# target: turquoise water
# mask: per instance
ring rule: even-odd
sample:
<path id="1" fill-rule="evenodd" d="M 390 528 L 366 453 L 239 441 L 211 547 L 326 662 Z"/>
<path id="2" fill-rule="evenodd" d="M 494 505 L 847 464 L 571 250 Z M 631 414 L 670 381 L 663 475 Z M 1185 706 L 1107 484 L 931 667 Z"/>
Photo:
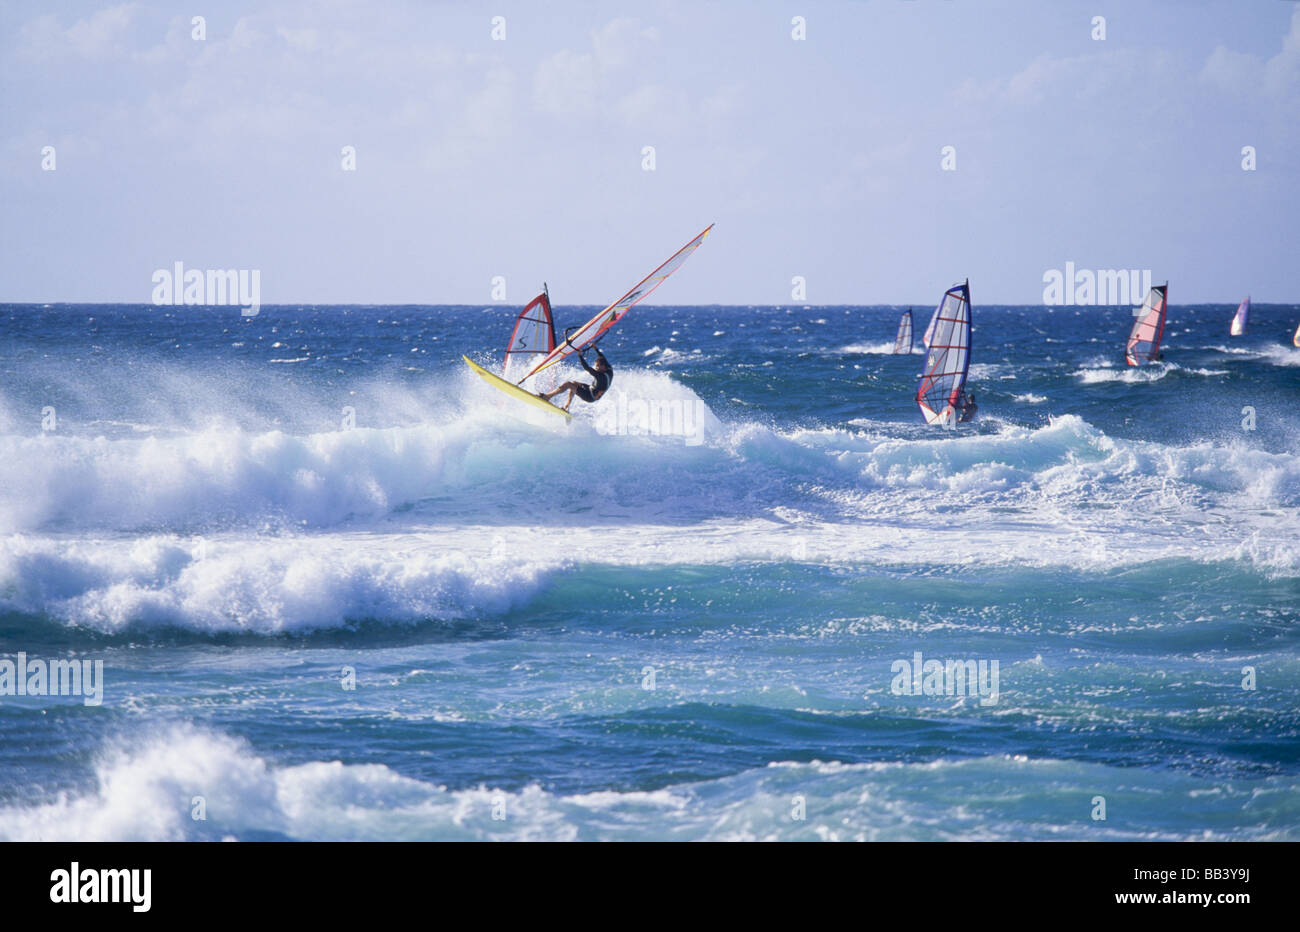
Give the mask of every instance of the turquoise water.
<path id="1" fill-rule="evenodd" d="M 912 399 L 923 356 L 890 356 L 899 307 L 637 307 L 602 345 L 617 368 L 612 393 L 595 407 L 576 402 L 573 426 L 530 420 L 469 373 L 458 354 L 497 361 L 513 315 L 508 307 L 267 307 L 251 319 L 234 309 L 0 305 L 0 658 L 103 660 L 102 704 L 75 697 L 0 696 L 0 837 L 12 839 L 291 838 L 1275 839 L 1300 837 L 1300 461 L 1300 352 L 1289 345 L 1300 307 L 1256 304 L 1246 337 L 1226 335 L 1234 305 L 1171 306 L 1164 362 L 1135 371 L 1122 362 L 1130 309 L 982 307 L 975 283 L 972 383 L 981 416 L 953 431 L 926 428 Z M 921 657 L 998 666 L 997 690 L 905 695 L 894 666 Z M 560 306 L 561 327 L 588 315 Z"/>

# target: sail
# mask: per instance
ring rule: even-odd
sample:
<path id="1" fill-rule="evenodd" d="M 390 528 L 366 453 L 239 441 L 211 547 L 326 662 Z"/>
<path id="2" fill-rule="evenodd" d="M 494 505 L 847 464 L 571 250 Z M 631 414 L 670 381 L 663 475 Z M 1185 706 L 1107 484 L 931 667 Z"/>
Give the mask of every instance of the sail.
<path id="1" fill-rule="evenodd" d="M 1165 323 L 1167 304 L 1167 283 L 1162 286 L 1154 286 L 1150 289 L 1138 314 L 1127 343 L 1126 352 L 1126 362 L 1132 366 L 1137 366 L 1152 360 L 1158 353 Z"/>
<path id="2" fill-rule="evenodd" d="M 911 354 L 913 346 L 913 321 L 910 307 L 900 318 L 893 354 Z"/>
<path id="3" fill-rule="evenodd" d="M 969 368 L 971 336 L 971 313 L 968 282 L 952 287 L 946 292 L 935 313 L 926 363 L 918 387 L 916 400 L 928 424 L 940 423 L 949 419 L 955 422 L 959 416 L 956 406 L 963 391 Z"/>
<path id="4" fill-rule="evenodd" d="M 556 342 L 548 292 L 544 291 L 527 304 L 518 316 L 505 353 L 504 375 L 508 380 L 514 375 L 521 376 L 541 359 L 554 350 Z"/>
<path id="5" fill-rule="evenodd" d="M 519 382 L 558 362 L 576 350 L 586 348 L 601 338 L 628 310 L 655 290 L 662 282 L 682 265 L 711 232 L 713 223 L 615 302 L 604 309 L 583 325 L 564 342 L 552 350 L 521 378 Z"/>
<path id="6" fill-rule="evenodd" d="M 1300 348 L 1300 326 L 1299 324 L 1293 336 L 1293 346 Z"/>
<path id="7" fill-rule="evenodd" d="M 1249 295 L 1239 306 L 1232 320 L 1230 327 L 1230 334 L 1233 336 L 1239 336 L 1244 334 L 1250 309 L 1250 300 Z"/>
<path id="8" fill-rule="evenodd" d="M 944 303 L 940 301 L 940 305 L 936 309 L 931 318 L 922 338 L 923 346 L 928 349 L 931 343 L 939 313 Z"/>

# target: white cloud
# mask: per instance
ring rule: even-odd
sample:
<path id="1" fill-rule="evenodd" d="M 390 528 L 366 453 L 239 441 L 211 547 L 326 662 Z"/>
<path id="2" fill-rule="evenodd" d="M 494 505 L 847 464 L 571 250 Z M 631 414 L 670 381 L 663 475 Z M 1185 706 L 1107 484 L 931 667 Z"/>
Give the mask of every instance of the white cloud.
<path id="1" fill-rule="evenodd" d="M 959 110 L 978 112 L 984 108 L 1002 106 L 1015 112 L 1046 105 L 1058 109 L 1063 103 L 1090 102 L 1105 104 L 1164 85 L 1169 81 L 1182 82 L 1185 78 L 1172 55 L 1163 50 L 1122 48 L 1087 55 L 1059 57 L 1042 54 L 1016 73 L 982 82 L 967 80 L 955 90 L 955 99 Z"/>
<path id="2" fill-rule="evenodd" d="M 1218 46 L 1207 59 L 1200 75 L 1201 80 L 1222 90 L 1241 94 L 1254 95 L 1261 91 L 1276 99 L 1281 99 L 1294 106 L 1296 96 L 1300 91 L 1300 7 L 1293 12 L 1289 30 L 1283 40 L 1281 49 L 1268 59 Z"/>
<path id="3" fill-rule="evenodd" d="M 540 112 L 561 116 L 589 115 L 612 101 L 621 100 L 635 111 L 637 95 L 654 93 L 650 88 L 629 89 L 618 86 L 635 77 L 634 66 L 658 42 L 659 33 L 655 28 L 642 26 L 638 19 L 617 18 L 590 33 L 590 49 L 579 51 L 562 49 L 542 61 L 534 76 L 534 102 Z"/>
<path id="4" fill-rule="evenodd" d="M 236 22 L 226 43 L 232 49 L 254 49 L 264 44 L 266 38 L 246 16 Z"/>
<path id="5" fill-rule="evenodd" d="M 320 45 L 320 33 L 314 28 L 300 28 L 296 29 L 285 27 L 279 27 L 276 31 L 285 41 L 289 45 L 298 50 L 308 52 L 316 51 Z"/>
<path id="6" fill-rule="evenodd" d="M 1294 100 L 1300 81 L 1300 8 L 1292 14 L 1290 26 L 1278 52 L 1267 59 L 1218 45 L 1196 72 L 1194 65 L 1171 50 L 1151 48 L 1125 48 L 1079 56 L 1055 57 L 1043 54 L 1014 74 L 982 82 L 965 81 L 956 92 L 957 104 L 969 109 L 1000 104 L 1014 110 L 1047 105 L 1059 108 L 1062 102 L 1091 102 L 1130 105 L 1141 100 L 1184 100 L 1187 95 L 1175 92 L 1185 83 L 1197 79 L 1220 90 L 1257 100 L 1261 91 L 1273 98 Z"/>
<path id="7" fill-rule="evenodd" d="M 602 68 L 606 70 L 628 66 L 638 57 L 640 53 L 658 40 L 658 31 L 652 27 L 642 27 L 638 19 L 618 18 L 592 32 L 592 43 L 596 58 Z"/>
<path id="8" fill-rule="evenodd" d="M 485 87 L 466 98 L 462 119 L 462 125 L 466 133 L 481 139 L 498 139 L 508 134 L 511 130 L 514 99 L 514 74 L 509 69 L 497 67 L 487 73 Z"/>
<path id="9" fill-rule="evenodd" d="M 544 113 L 562 116 L 591 114 L 596 108 L 598 91 L 595 59 L 593 55 L 561 50 L 539 64 L 534 80 L 534 101 L 538 109 Z"/>
<path id="10" fill-rule="evenodd" d="M 1247 53 L 1238 52 L 1219 46 L 1211 53 L 1202 69 L 1200 76 L 1201 80 L 1224 90 L 1233 90 L 1253 85 L 1260 85 L 1264 67 L 1258 58 Z"/>
<path id="11" fill-rule="evenodd" d="M 620 99 L 615 105 L 615 110 L 622 120 L 630 126 L 664 125 L 675 122 L 674 118 L 686 112 L 689 107 L 689 100 L 680 88 L 671 88 L 658 84 L 648 84 L 637 88 Z"/>
<path id="12" fill-rule="evenodd" d="M 77 20 L 73 25 L 65 29 L 60 26 L 56 17 L 49 14 L 38 17 L 23 27 L 20 33 L 21 55 L 36 60 L 47 60 L 71 57 L 90 59 L 103 59 L 125 52 L 124 40 L 139 7 L 135 1 L 102 9 L 89 17 Z"/>
<path id="13" fill-rule="evenodd" d="M 739 83 L 733 82 L 718 89 L 700 102 L 700 111 L 702 116 L 709 121 L 713 121 L 730 117 L 739 113 L 746 103 L 744 86 Z"/>

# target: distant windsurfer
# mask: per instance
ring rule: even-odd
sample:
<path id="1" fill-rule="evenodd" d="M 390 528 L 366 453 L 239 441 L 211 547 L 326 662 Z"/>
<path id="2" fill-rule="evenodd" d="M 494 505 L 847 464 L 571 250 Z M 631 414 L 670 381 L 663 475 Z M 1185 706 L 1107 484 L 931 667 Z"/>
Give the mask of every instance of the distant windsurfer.
<path id="1" fill-rule="evenodd" d="M 579 361 L 583 367 L 596 381 L 590 386 L 582 382 L 570 381 L 564 383 L 550 393 L 539 392 L 538 396 L 549 402 L 555 396 L 567 390 L 569 394 L 562 408 L 567 412 L 575 395 L 587 403 L 593 403 L 601 398 L 607 390 L 612 380 L 613 368 L 598 347 L 596 351 L 597 357 L 594 366 L 588 365 L 581 350 L 576 351 Z"/>
<path id="2" fill-rule="evenodd" d="M 963 392 L 959 399 L 958 409 L 960 409 L 959 422 L 966 422 L 972 420 L 977 411 L 977 407 L 974 394 Z"/>

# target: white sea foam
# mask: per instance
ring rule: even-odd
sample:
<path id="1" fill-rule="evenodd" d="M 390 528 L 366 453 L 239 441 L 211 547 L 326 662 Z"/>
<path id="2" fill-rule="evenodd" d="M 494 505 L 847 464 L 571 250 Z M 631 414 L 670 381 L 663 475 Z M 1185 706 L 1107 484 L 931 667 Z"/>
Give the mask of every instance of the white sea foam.
<path id="1" fill-rule="evenodd" d="M 41 527 L 147 529 L 276 522 L 317 527 L 382 516 L 410 504 L 494 484 L 502 504 L 527 491 L 530 503 L 563 493 L 563 487 L 544 491 L 543 480 L 559 481 L 583 495 L 591 477 L 624 474 L 613 465 L 629 456 L 622 446 L 632 444 L 642 452 L 630 456 L 647 465 L 684 442 L 682 435 L 607 437 L 594 453 L 588 444 L 611 429 L 610 412 L 637 411 L 635 403 L 691 407 L 693 442 L 717 433 L 720 424 L 694 393 L 664 373 L 622 370 L 601 407 L 574 401 L 574 425 L 565 433 L 562 420 L 540 411 L 536 416 L 552 431 L 540 434 L 525 422 L 533 409 L 510 402 L 466 370 L 460 382 L 442 388 L 447 405 L 429 412 L 430 420 L 406 426 L 367 427 L 370 408 L 355 406 L 355 429 L 297 434 L 279 430 L 248 432 L 229 423 L 161 436 L 115 438 L 64 433 L 0 436 L 0 532 Z M 571 374 L 563 369 L 552 377 L 557 381 Z"/>
<path id="2" fill-rule="evenodd" d="M 677 784 L 651 791 L 552 793 L 535 786 L 450 788 L 435 781 L 404 776 L 381 764 L 349 764 L 328 760 L 283 766 L 261 756 L 243 740 L 186 723 L 112 741 L 95 764 L 91 790 L 0 807 L 0 838 L 12 841 L 147 841 L 226 840 L 273 837 L 302 840 L 895 840 L 1060 839 L 1197 840 L 1239 838 L 1295 840 L 1300 793 L 1287 777 L 1265 777 L 1236 788 L 1201 777 L 1168 769 L 1116 769 L 1095 763 L 1002 756 L 910 763 L 780 762 L 706 781 Z M 1116 787 L 1107 800 L 1131 815 L 1112 824 L 1078 819 L 1079 802 L 1100 787 Z M 1231 825 L 1231 832 L 1187 828 L 1177 813 L 1194 798 L 1200 825 Z M 194 818 L 196 796 L 202 798 L 204 819 Z M 1037 801 L 1030 807 L 1014 804 L 1028 796 Z"/>
<path id="3" fill-rule="evenodd" d="M 1274 366 L 1293 367 L 1300 366 L 1300 349 L 1287 345 L 1266 345 L 1259 348 L 1260 354 Z"/>
<path id="4" fill-rule="evenodd" d="M 1040 567 L 1109 571 L 1158 561 L 1239 562 L 1272 579 L 1300 577 L 1300 524 L 1290 513 L 1253 516 L 1230 525 L 1220 521 L 1192 534 L 1183 518 L 1172 524 L 1166 515 L 1183 514 L 1191 505 L 1164 502 L 1157 487 L 1150 500 L 1151 521 L 1118 530 L 1107 515 L 1074 515 L 1040 494 L 1016 515 L 978 505 L 945 527 L 905 513 L 886 521 L 826 522 L 789 508 L 764 519 L 702 521 L 692 525 L 632 524 L 620 526 L 615 548 L 605 527 L 582 525 L 557 530 L 529 525 L 449 525 L 399 533 L 314 534 L 271 539 L 230 534 L 197 541 L 164 536 L 134 540 L 79 541 L 21 536 L 0 540 L 0 608 L 107 633 L 169 628 L 201 634 L 226 633 L 276 635 L 370 623 L 410 625 L 499 616 L 528 604 L 562 578 L 580 578 L 586 565 L 628 568 L 787 563 L 830 565 Z"/>
<path id="5" fill-rule="evenodd" d="M 1084 384 L 1093 384 L 1109 382 L 1137 383 L 1158 381 L 1175 372 L 1211 377 L 1215 377 L 1228 374 L 1227 370 L 1186 367 L 1166 361 L 1135 367 L 1125 365 L 1122 369 L 1112 364 L 1105 364 L 1098 368 L 1085 367 L 1075 371 L 1075 376 Z"/>
<path id="6" fill-rule="evenodd" d="M 1292 367 L 1300 366 L 1300 349 L 1287 344 L 1274 344 L 1270 343 L 1246 346 L 1215 345 L 1207 348 L 1232 356 L 1243 357 L 1247 360 L 1263 359 L 1273 366 Z"/>
<path id="7" fill-rule="evenodd" d="M 0 436 L 0 533 L 0 606 L 102 631 L 167 625 L 197 631 L 291 632 L 371 620 L 401 624 L 501 613 L 534 597 L 560 565 L 556 548 L 620 565 L 733 562 L 893 562 L 1111 566 L 1150 558 L 1241 559 L 1283 576 L 1294 572 L 1300 459 L 1249 447 L 1204 441 L 1182 446 L 1113 438 L 1071 414 L 1042 427 L 942 432 L 869 424 L 869 431 L 823 428 L 781 431 L 754 421 L 723 423 L 707 411 L 699 446 L 672 436 L 610 436 L 597 430 L 597 406 L 576 405 L 574 424 L 538 431 L 492 405 L 498 395 L 468 371 L 443 389 L 439 420 L 411 425 L 299 434 L 212 428 L 166 436 L 112 438 L 74 435 Z M 699 396 L 664 373 L 634 369 L 620 373 L 605 410 L 627 397 L 698 403 Z M 498 539 L 525 548 L 509 558 L 490 552 Z M 193 559 L 194 535 L 207 536 L 207 555 Z M 618 547 L 608 547 L 611 524 L 618 525 Z"/>
<path id="8" fill-rule="evenodd" d="M 15 611 L 48 616 L 67 624 L 103 632 L 169 627 L 210 634 L 239 632 L 267 635 L 335 627 L 369 619 L 394 624 L 447 620 L 503 612 L 533 595 L 562 560 L 525 559 L 488 528 L 478 531 L 488 536 L 466 549 L 451 548 L 440 535 L 396 535 L 369 540 L 336 535 L 314 538 L 266 539 L 239 537 L 188 540 L 155 536 L 131 541 L 75 542 L 16 538 L 0 541 L 0 606 Z"/>
<path id="9" fill-rule="evenodd" d="M 839 354 L 852 355 L 889 355 L 894 353 L 895 340 L 890 340 L 885 342 L 865 343 L 853 343 L 841 347 L 835 352 Z"/>

